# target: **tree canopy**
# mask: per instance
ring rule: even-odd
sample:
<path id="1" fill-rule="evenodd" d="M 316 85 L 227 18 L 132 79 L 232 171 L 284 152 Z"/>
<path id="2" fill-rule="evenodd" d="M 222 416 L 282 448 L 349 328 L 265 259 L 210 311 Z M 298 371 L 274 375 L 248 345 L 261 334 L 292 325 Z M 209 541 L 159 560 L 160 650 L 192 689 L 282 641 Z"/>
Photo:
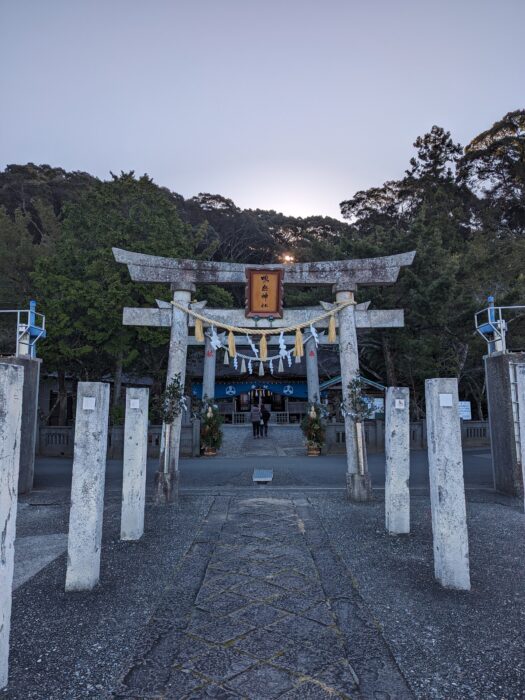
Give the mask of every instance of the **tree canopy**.
<path id="1" fill-rule="evenodd" d="M 239 209 L 232 200 L 217 194 L 203 193 L 189 199 L 155 184 L 148 176 L 122 172 L 103 182 L 83 172 L 69 172 L 47 165 L 9 165 L 0 175 L 0 305 L 4 308 L 26 307 L 31 296 L 37 299 L 48 320 L 48 339 L 39 348 L 47 369 L 81 378 L 114 377 L 116 401 L 123 371 L 152 376 L 160 388 L 167 361 L 167 331 L 122 327 L 122 306 L 153 306 L 157 297 L 168 298 L 169 290 L 157 285 L 139 285 L 130 281 L 126 268 L 114 262 L 110 248 L 115 246 L 151 254 L 260 264 L 278 261 L 285 252 L 302 261 L 386 255 L 416 249 L 414 265 L 402 271 L 397 285 L 360 290 L 360 301 L 371 300 L 375 308 L 405 308 L 405 330 L 371 331 L 362 336 L 360 361 L 363 373 L 386 384 L 407 385 L 411 390 L 415 415 L 423 415 L 424 379 L 431 376 L 458 376 L 462 397 L 473 400 L 481 417 L 484 410 L 483 344 L 473 331 L 473 313 L 484 305 L 488 294 L 495 294 L 502 304 L 523 304 L 525 296 L 524 254 L 525 240 L 525 109 L 510 112 L 463 147 L 440 125 L 415 139 L 413 156 L 401 177 L 354 194 L 340 204 L 343 221 L 323 216 L 291 217 L 275 211 Z M 243 305 L 244 289 L 205 288 L 209 305 Z M 308 304 L 325 297 L 326 291 L 295 289 L 286 293 L 286 306 Z M 525 333 L 516 325 L 511 336 L 515 347 L 525 346 Z M 6 332 L 0 327 L 0 341 L 6 348 Z"/>

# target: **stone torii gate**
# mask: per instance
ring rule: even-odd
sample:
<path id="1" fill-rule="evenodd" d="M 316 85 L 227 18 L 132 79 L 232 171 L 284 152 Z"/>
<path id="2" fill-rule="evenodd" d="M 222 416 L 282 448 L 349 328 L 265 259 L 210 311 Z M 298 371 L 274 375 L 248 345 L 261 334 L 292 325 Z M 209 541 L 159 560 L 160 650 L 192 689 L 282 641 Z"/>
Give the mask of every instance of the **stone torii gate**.
<path id="1" fill-rule="evenodd" d="M 176 306 L 166 302 L 158 302 L 158 308 L 123 308 L 123 325 L 170 327 L 170 339 L 167 378 L 167 384 L 178 374 L 185 381 L 187 344 L 208 345 L 208 339 L 200 343 L 187 333 L 195 319 L 177 306 L 202 309 L 205 302 L 191 303 L 191 296 L 197 285 L 246 285 L 246 270 L 253 268 L 259 270 L 282 270 L 284 285 L 331 287 L 335 296 L 336 305 L 342 302 L 353 302 L 358 286 L 387 285 L 394 284 L 397 280 L 401 267 L 411 265 L 416 251 L 390 256 L 356 260 L 264 265 L 248 265 L 236 263 L 174 259 L 137 253 L 113 248 L 113 253 L 117 262 L 127 264 L 132 281 L 170 284 Z M 339 310 L 337 315 L 343 397 L 349 383 L 359 375 L 359 363 L 357 337 L 357 328 L 402 327 L 404 323 L 404 310 L 368 310 L 368 304 L 357 305 L 350 303 Z M 349 497 L 356 501 L 368 500 L 371 494 L 370 479 L 365 469 L 359 467 L 357 439 L 354 418 L 345 414 L 345 435 L 347 455 L 347 486 Z M 245 310 L 217 309 L 206 309 L 206 315 L 211 321 L 249 328 L 261 327 L 263 321 L 245 317 Z M 283 318 L 272 320 L 272 328 L 286 327 L 305 321 L 331 308 L 331 304 L 325 303 L 318 307 L 283 310 Z M 319 399 L 319 384 L 315 343 L 310 339 L 306 344 L 306 363 L 309 400 Z M 181 416 L 175 419 L 171 432 L 168 494 L 178 474 Z M 202 389 L 211 397 L 215 379 L 215 357 L 205 353 L 205 368 Z M 314 324 L 319 328 L 328 327 L 328 318 Z M 278 341 L 269 337 L 269 343 Z"/>

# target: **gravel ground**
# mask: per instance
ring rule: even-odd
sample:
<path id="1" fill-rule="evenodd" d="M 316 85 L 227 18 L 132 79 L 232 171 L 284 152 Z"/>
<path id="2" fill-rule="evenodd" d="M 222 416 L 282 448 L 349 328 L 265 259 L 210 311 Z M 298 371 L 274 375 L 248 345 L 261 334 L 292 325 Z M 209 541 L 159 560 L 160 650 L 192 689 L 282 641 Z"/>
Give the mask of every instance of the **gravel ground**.
<path id="1" fill-rule="evenodd" d="M 317 511 L 334 547 L 345 561 L 358 583 L 360 592 L 382 628 L 384 635 L 399 666 L 417 697 L 423 700 L 517 700 L 525 697 L 525 516 L 513 502 L 502 497 L 471 493 L 467 503 L 472 591 L 467 593 L 444 590 L 433 580 L 433 568 L 430 503 L 428 497 L 412 497 L 411 536 L 389 537 L 384 530 L 384 504 L 376 495 L 376 501 L 366 505 L 352 505 L 340 493 L 307 497 Z"/>
<path id="2" fill-rule="evenodd" d="M 180 496 L 178 507 L 158 508 L 148 505 L 146 509 L 146 532 L 140 542 L 119 542 L 120 504 L 117 499 L 109 499 L 104 515 L 104 527 L 100 585 L 92 593 L 64 593 L 66 555 L 61 556 L 15 592 L 13 602 L 9 686 L 0 693 L 0 698 L 16 700 L 35 698 L 42 700 L 101 698 L 107 697 L 129 660 L 137 638 L 173 577 L 176 565 L 193 540 L 197 528 L 213 500 L 207 496 Z M 67 532 L 68 500 L 50 493 L 23 499 L 18 517 L 18 534 L 23 535 Z M 32 502 L 51 503 L 55 505 L 28 505 Z"/>

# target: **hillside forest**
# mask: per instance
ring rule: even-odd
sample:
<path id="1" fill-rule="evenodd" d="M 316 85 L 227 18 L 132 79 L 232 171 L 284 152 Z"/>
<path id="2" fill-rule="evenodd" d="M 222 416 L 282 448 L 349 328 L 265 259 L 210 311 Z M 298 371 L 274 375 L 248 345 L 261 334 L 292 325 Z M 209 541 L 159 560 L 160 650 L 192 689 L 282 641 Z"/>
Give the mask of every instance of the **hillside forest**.
<path id="1" fill-rule="evenodd" d="M 113 401 L 118 405 L 123 374 L 152 377 L 159 391 L 167 366 L 167 330 L 122 327 L 122 306 L 153 306 L 156 298 L 169 298 L 169 290 L 159 285 L 141 285 L 131 282 L 126 267 L 113 261 L 111 246 L 157 255 L 261 264 L 279 262 L 286 252 L 301 261 L 370 257 L 417 250 L 413 266 L 403 269 L 396 285 L 359 290 L 358 301 L 372 301 L 372 308 L 405 308 L 405 329 L 371 331 L 359 337 L 361 373 L 385 385 L 410 386 L 414 419 L 424 416 L 424 379 L 439 376 L 458 376 L 461 398 L 473 401 L 473 419 L 486 416 L 483 364 L 484 342 L 474 331 L 473 313 L 486 306 L 487 295 L 495 295 L 497 305 L 525 305 L 525 109 L 509 112 L 463 147 L 445 129 L 437 126 L 415 139 L 413 155 L 400 177 L 356 193 L 340 204 L 342 220 L 320 216 L 292 217 L 274 211 L 239 209 L 230 198 L 205 192 L 188 199 L 157 184 L 148 176 L 125 171 L 104 181 L 85 173 L 40 164 L 8 165 L 0 175 L 0 309 L 28 308 L 29 299 L 37 299 L 39 311 L 45 312 L 48 338 L 38 346 L 45 372 L 56 372 L 61 386 L 66 376 L 93 380 L 111 377 L 115 383 Z M 197 291 L 197 298 L 207 298 L 210 306 L 232 307 L 244 304 L 244 289 L 205 288 Z M 327 299 L 327 290 L 286 289 L 286 306 L 300 306 Z M 518 312 L 509 327 L 509 345 L 512 350 L 525 349 L 525 323 Z M 14 352 L 13 322 L 0 313 L 0 353 Z"/>

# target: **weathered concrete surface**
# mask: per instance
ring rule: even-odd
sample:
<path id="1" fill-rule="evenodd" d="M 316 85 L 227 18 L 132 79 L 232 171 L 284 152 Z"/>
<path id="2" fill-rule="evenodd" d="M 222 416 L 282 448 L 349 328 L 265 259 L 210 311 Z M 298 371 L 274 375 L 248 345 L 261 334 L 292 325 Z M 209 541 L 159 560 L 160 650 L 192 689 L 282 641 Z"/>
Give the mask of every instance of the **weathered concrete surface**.
<path id="1" fill-rule="evenodd" d="M 12 596 L 12 586 L 14 566 L 14 546 L 17 510 L 17 490 L 20 454 L 24 377 L 24 368 L 3 363 L 0 366 L 0 689 L 7 685 Z"/>
<path id="2" fill-rule="evenodd" d="M 201 284 L 246 284 L 246 268 L 253 267 L 260 269 L 282 269 L 284 273 L 284 284 L 329 286 L 340 281 L 350 279 L 359 285 L 393 284 L 397 279 L 401 267 L 411 264 L 415 255 L 415 251 L 389 256 L 356 260 L 351 260 L 269 265 L 251 266 L 245 264 L 199 260 L 182 260 L 142 254 L 113 248 L 113 253 L 116 261 L 127 265 L 131 278 L 136 281 L 147 282 L 166 282 L 174 284 L 188 283 Z"/>
<path id="3" fill-rule="evenodd" d="M 497 354 L 484 358 L 491 441 L 495 487 L 499 492 L 514 496 L 520 496 L 522 491 L 522 481 L 520 464 L 516 448 L 516 438 L 511 397 L 511 384 L 510 365 L 514 363 L 525 363 L 525 353 L 509 353 L 500 355 Z"/>
<path id="4" fill-rule="evenodd" d="M 123 325 L 163 327 L 170 327 L 172 319 L 171 304 L 158 308 L 146 308 L 124 307 L 123 312 Z M 365 329 L 382 327 L 389 328 L 404 327 L 404 313 L 403 309 L 385 310 L 361 310 L 356 307 L 355 314 L 356 327 Z M 216 323 L 224 323 L 244 328 L 269 327 L 269 322 L 265 323 L 258 320 L 258 325 L 253 318 L 246 318 L 244 310 L 240 309 L 204 309 L 204 315 Z M 310 319 L 323 314 L 326 310 L 320 307 L 306 307 L 298 309 L 284 309 L 283 319 L 276 319 L 272 321 L 272 328 L 283 328 L 298 323 L 306 322 Z M 315 327 L 322 329 L 328 327 L 329 319 L 325 318 L 315 323 Z M 188 316 L 188 323 L 191 328 L 196 324 L 193 316 Z M 286 342 L 294 343 L 294 336 L 286 336 Z M 190 344 L 203 344 L 193 340 L 189 339 Z M 278 336 L 273 339 L 274 344 L 278 342 Z M 328 343 L 325 337 L 321 342 Z M 204 323 L 205 327 L 210 324 Z"/>
<path id="5" fill-rule="evenodd" d="M 388 387 L 385 396 L 385 450 L 386 462 L 385 495 L 385 525 L 388 532 L 392 534 L 408 534 L 410 530 L 410 496 L 409 489 L 410 467 L 410 432 L 409 409 L 409 389 L 404 387 Z"/>
<path id="6" fill-rule="evenodd" d="M 339 338 L 341 373 L 343 392 L 343 398 L 347 399 L 347 390 L 349 383 L 356 379 L 359 374 L 359 362 L 355 316 L 355 305 L 348 305 L 339 312 Z M 355 419 L 349 415 L 345 415 L 345 436 L 347 459 L 347 481 L 348 495 L 352 500 L 365 501 L 371 499 L 371 484 L 369 474 L 364 471 L 367 459 L 359 470 L 358 447 Z M 353 292 L 341 290 L 336 293 L 337 302 L 353 300 L 354 296 Z M 363 451 L 367 450 L 363 440 Z"/>
<path id="7" fill-rule="evenodd" d="M 210 337 L 206 335 L 205 337 L 204 352 L 203 375 L 202 390 L 202 398 L 206 397 L 211 400 L 214 399 L 216 370 L 216 353 L 212 346 Z"/>
<path id="8" fill-rule="evenodd" d="M 37 424 L 40 368 L 42 359 L 26 357 L 7 357 L 2 359 L 2 363 L 22 366 L 24 370 L 23 404 L 20 453 L 20 465 L 18 481 L 18 494 L 31 492 L 33 486 L 35 449 L 38 426 Z"/>
<path id="9" fill-rule="evenodd" d="M 148 425 L 148 412 L 149 392 L 148 388 L 127 388 L 126 393 L 126 406 L 124 436 L 123 471 L 122 505 L 121 516 L 121 540 L 137 540 L 142 537 L 144 530 L 144 519 L 146 480 Z"/>
<path id="10" fill-rule="evenodd" d="M 307 382 L 308 400 L 311 403 L 320 403 L 320 398 L 319 377 L 317 348 L 314 338 L 310 337 L 306 342 L 304 347 L 305 355 L 306 374 Z"/>
<path id="11" fill-rule="evenodd" d="M 522 484 L 525 484 L 525 362 L 516 366 L 517 391 L 520 443 L 520 450 L 522 477 Z M 522 487 L 522 493 L 524 509 L 525 511 L 525 489 Z"/>
<path id="12" fill-rule="evenodd" d="M 77 388 L 77 398 L 74 451 L 68 543 L 68 557 L 65 590 L 70 591 L 90 590 L 97 584 L 99 579 L 106 459 L 110 385 L 98 382 L 79 382 Z"/>
<path id="13" fill-rule="evenodd" d="M 184 311 L 172 305 L 171 315 L 172 314 L 166 383 L 167 387 L 176 375 L 180 376 L 181 386 L 185 384 L 188 331 L 188 316 Z M 167 463 L 160 466 L 156 479 L 157 487 L 157 502 L 166 502 L 171 500 L 178 477 L 178 470 L 181 430 L 182 414 L 178 414 L 170 426 L 164 426 L 163 434 L 168 436 L 169 447 Z M 173 300 L 186 307 L 191 303 L 191 291 L 183 289 L 178 289 L 173 292 Z"/>
<path id="14" fill-rule="evenodd" d="M 444 587 L 465 590 L 470 590 L 469 549 L 466 515 L 460 421 L 458 410 L 458 393 L 457 378 L 437 378 L 426 380 L 425 387 L 430 485 L 435 577 Z"/>

